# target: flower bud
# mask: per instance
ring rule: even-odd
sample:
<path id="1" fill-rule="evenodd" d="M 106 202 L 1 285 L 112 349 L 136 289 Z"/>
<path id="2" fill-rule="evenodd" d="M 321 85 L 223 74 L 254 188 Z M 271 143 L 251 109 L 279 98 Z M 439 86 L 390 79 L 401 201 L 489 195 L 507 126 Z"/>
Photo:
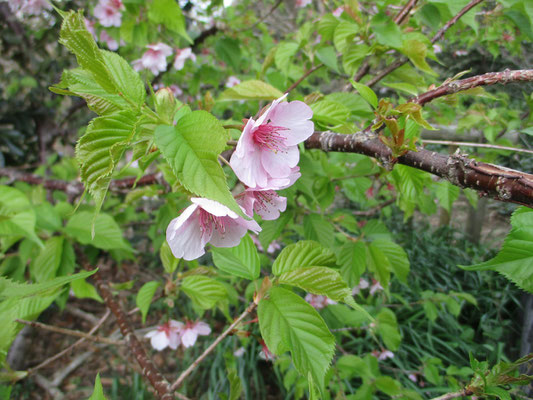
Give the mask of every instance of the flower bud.
<path id="1" fill-rule="evenodd" d="M 155 108 L 157 113 L 160 118 L 170 125 L 172 123 L 175 110 L 176 102 L 174 95 L 170 88 L 164 87 L 166 88 L 159 89 L 155 94 Z"/>

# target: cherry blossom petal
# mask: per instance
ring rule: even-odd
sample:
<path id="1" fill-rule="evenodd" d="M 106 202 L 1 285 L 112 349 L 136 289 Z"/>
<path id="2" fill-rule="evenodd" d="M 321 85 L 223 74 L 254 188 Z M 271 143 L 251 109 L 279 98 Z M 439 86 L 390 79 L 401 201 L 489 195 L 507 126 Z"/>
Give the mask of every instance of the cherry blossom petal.
<path id="1" fill-rule="evenodd" d="M 160 351 L 166 348 L 169 344 L 169 340 L 165 332 L 163 331 L 157 331 L 151 338 L 151 344 L 154 349 L 158 351 Z"/>
<path id="2" fill-rule="evenodd" d="M 196 331 L 192 329 L 189 328 L 184 330 L 183 334 L 181 337 L 181 341 L 184 347 L 187 348 L 192 347 L 196 342 L 198 335 Z"/>
<path id="3" fill-rule="evenodd" d="M 211 329 L 209 325 L 207 323 L 200 321 L 194 325 L 194 328 L 198 334 L 198 335 L 202 335 L 205 336 L 210 334 L 211 333 Z"/>
<path id="4" fill-rule="evenodd" d="M 293 146 L 305 140 L 313 134 L 314 130 L 314 123 L 310 120 L 313 114 L 312 109 L 304 103 L 300 101 L 291 101 L 293 102 L 281 103 L 271 112 L 270 119 L 274 125 L 288 128 L 288 131 L 282 132 L 286 136 L 285 145 L 289 146 Z"/>
<path id="5" fill-rule="evenodd" d="M 167 229 L 166 234 L 167 241 L 175 258 L 183 258 L 186 260 L 191 260 L 201 257 L 205 252 L 204 248 L 211 236 L 202 231 L 198 214 L 194 212 L 197 211 L 198 205 L 191 205 L 177 218 L 173 219 L 170 223 Z"/>
<path id="6" fill-rule="evenodd" d="M 272 151 L 261 151 L 261 163 L 270 176 L 280 178 L 287 177 L 291 174 L 292 168 L 298 164 L 299 158 L 299 150 L 297 146 L 291 146 L 285 151 L 274 152 Z"/>
<path id="7" fill-rule="evenodd" d="M 238 215 L 227 207 L 216 201 L 204 198 L 191 198 L 191 202 L 198 205 L 203 209 L 211 214 L 219 217 L 228 216 L 234 219 L 238 218 Z"/>

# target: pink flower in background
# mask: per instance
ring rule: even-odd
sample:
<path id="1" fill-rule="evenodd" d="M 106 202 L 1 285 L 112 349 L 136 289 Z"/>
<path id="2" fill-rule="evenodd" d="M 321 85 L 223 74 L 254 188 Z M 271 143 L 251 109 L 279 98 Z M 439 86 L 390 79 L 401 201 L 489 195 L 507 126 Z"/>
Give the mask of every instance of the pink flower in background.
<path id="1" fill-rule="evenodd" d="M 171 320 L 166 323 L 157 327 L 157 329 L 149 332 L 144 337 L 150 338 L 152 347 L 157 350 L 160 351 L 168 347 L 175 350 L 179 346 L 180 342 L 180 333 L 183 327 L 183 323 L 173 320 Z"/>
<path id="2" fill-rule="evenodd" d="M 22 17 L 23 14 L 28 15 L 40 15 L 44 9 L 52 9 L 51 5 L 48 1 L 44 0 L 9 0 L 8 5 L 11 11 L 17 15 L 17 17 Z"/>
<path id="3" fill-rule="evenodd" d="M 313 116 L 311 108 L 301 101 L 283 102 L 285 95 L 273 102 L 269 108 L 255 121 L 251 117 L 247 122 L 230 161 L 231 166 L 239 179 L 247 186 L 251 188 L 262 188 L 277 189 L 281 185 L 287 185 L 290 181 L 290 177 L 300 173 L 295 169 L 299 160 L 299 150 L 297 145 L 313 134 L 315 124 L 309 119 Z"/>
<path id="4" fill-rule="evenodd" d="M 122 10 L 124 10 L 124 6 L 121 0 L 100 0 L 94 9 L 94 15 L 99 21 L 102 26 L 107 27 L 113 27 L 111 26 L 119 27 L 121 26 Z"/>
<path id="5" fill-rule="evenodd" d="M 167 65 L 166 58 L 173 53 L 171 47 L 163 43 L 153 44 L 147 45 L 148 50 L 142 55 L 141 59 L 132 62 L 133 67 L 135 70 L 148 69 L 155 75 L 159 72 L 163 72 L 167 70 Z"/>
<path id="6" fill-rule="evenodd" d="M 262 230 L 255 220 L 248 221 L 238 215 L 225 206 L 215 201 L 203 198 L 191 198 L 193 204 L 185 209 L 181 215 L 170 222 L 166 232 L 166 239 L 175 257 L 190 260 L 198 258 L 205 253 L 204 247 L 208 242 L 217 247 L 235 247 L 248 230 L 258 233 Z"/>
<path id="7" fill-rule="evenodd" d="M 196 342 L 199 335 L 205 336 L 211 334 L 211 329 L 208 324 L 200 321 L 194 323 L 189 321 L 183 328 L 181 332 L 181 342 L 185 348 L 192 347 Z"/>
<path id="8" fill-rule="evenodd" d="M 309 293 L 308 293 L 305 298 L 306 301 L 312 306 L 316 309 L 321 309 L 329 305 L 333 304 L 337 304 L 338 303 L 334 301 L 325 296 L 321 295 L 316 295 Z"/>
<path id="9" fill-rule="evenodd" d="M 85 25 L 87 29 L 92 35 L 96 42 L 96 40 L 98 40 L 95 29 L 95 26 L 96 22 L 88 19 L 86 18 L 84 18 Z"/>
<path id="10" fill-rule="evenodd" d="M 235 86 L 241 83 L 241 82 L 238 78 L 234 76 L 230 76 L 227 80 L 225 86 L 228 88 L 234 87 Z"/>
<path id="11" fill-rule="evenodd" d="M 296 0 L 295 4 L 297 8 L 302 8 L 312 3 L 312 0 Z"/>
<path id="12" fill-rule="evenodd" d="M 415 383 L 417 382 L 417 377 L 416 375 L 411 373 L 411 374 L 408 375 L 408 378 Z"/>
<path id="13" fill-rule="evenodd" d="M 169 87 L 170 91 L 171 90 L 175 97 L 179 96 L 183 94 L 183 91 L 175 84 L 171 84 Z"/>
<path id="14" fill-rule="evenodd" d="M 344 10 L 344 8 L 345 7 L 341 6 L 337 8 L 331 13 L 336 17 L 340 17 L 342 14 Z"/>
<path id="15" fill-rule="evenodd" d="M 183 69 L 186 60 L 189 59 L 194 62 L 196 61 L 196 55 L 193 53 L 191 48 L 185 48 L 183 49 L 178 49 L 176 50 L 176 54 L 173 66 L 176 70 L 180 70 Z"/>
<path id="16" fill-rule="evenodd" d="M 367 289 L 369 286 L 369 284 L 367 280 L 363 278 L 360 278 L 360 281 L 358 285 L 352 289 L 352 295 L 354 295 L 359 294 L 362 289 Z"/>
<path id="17" fill-rule="evenodd" d="M 253 189 L 247 188 L 241 195 L 237 196 L 237 201 L 244 209 L 248 216 L 253 217 L 253 213 L 254 211 L 261 216 L 263 220 L 274 220 L 278 218 L 281 212 L 285 211 L 287 203 L 287 198 L 278 195 L 274 190 L 266 189 Z"/>
<path id="18" fill-rule="evenodd" d="M 384 290 L 384 289 L 380 283 L 379 281 L 372 279 L 372 284 L 370 288 L 370 295 L 374 295 L 377 291 L 381 291 Z"/>
<path id="19" fill-rule="evenodd" d="M 388 350 L 383 350 L 381 351 L 375 350 L 370 353 L 375 357 L 379 359 L 378 360 L 382 361 L 390 358 L 394 358 L 394 353 Z"/>
<path id="20" fill-rule="evenodd" d="M 119 43 L 114 39 L 104 30 L 102 30 L 100 34 L 100 41 L 106 43 L 107 47 L 112 51 L 116 51 L 119 47 Z"/>

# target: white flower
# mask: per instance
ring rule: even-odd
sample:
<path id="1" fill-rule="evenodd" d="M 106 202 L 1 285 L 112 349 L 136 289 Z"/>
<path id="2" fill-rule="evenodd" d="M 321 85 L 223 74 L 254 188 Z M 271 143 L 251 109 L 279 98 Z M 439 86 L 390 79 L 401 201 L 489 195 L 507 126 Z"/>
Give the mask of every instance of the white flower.
<path id="1" fill-rule="evenodd" d="M 334 301 L 325 296 L 321 295 L 316 295 L 309 293 L 308 293 L 305 298 L 306 301 L 312 306 L 316 309 L 321 309 L 331 304 L 336 304 L 338 303 Z"/>
<path id="2" fill-rule="evenodd" d="M 179 346 L 180 342 L 180 334 L 183 327 L 183 323 L 173 320 L 169 320 L 168 322 L 162 325 L 158 326 L 156 330 L 151 331 L 146 334 L 145 337 L 150 338 L 152 347 L 156 350 L 160 351 L 168 347 L 175 350 Z"/>
<path id="3" fill-rule="evenodd" d="M 241 83 L 241 82 L 238 78 L 234 76 L 230 76 L 227 80 L 225 86 L 228 88 L 234 87 L 235 86 Z"/>
<path id="4" fill-rule="evenodd" d="M 100 0 L 94 9 L 94 15 L 99 21 L 101 25 L 105 27 L 109 27 L 113 26 L 120 27 L 121 25 L 121 20 L 122 16 L 121 11 L 124 10 L 124 6 L 121 0 Z"/>
<path id="5" fill-rule="evenodd" d="M 362 289 L 365 289 L 369 287 L 369 284 L 367 280 L 363 278 L 360 278 L 360 280 L 359 284 L 355 287 L 354 287 L 352 291 L 352 295 L 354 295 L 359 294 Z"/>
<path id="6" fill-rule="evenodd" d="M 233 355 L 236 357 L 242 357 L 244 355 L 245 351 L 246 351 L 244 347 L 242 347 L 238 348 L 238 349 L 234 351 Z"/>
<path id="7" fill-rule="evenodd" d="M 194 62 L 196 61 L 196 55 L 193 53 L 191 48 L 189 47 L 190 48 L 178 49 L 177 48 L 176 55 L 174 62 L 174 69 L 179 70 L 183 69 L 186 60 L 189 59 Z"/>
<path id="8" fill-rule="evenodd" d="M 370 288 L 370 295 L 374 295 L 377 291 L 381 291 L 384 290 L 384 289 L 380 283 L 379 281 L 373 279 L 372 281 L 373 281 L 372 285 Z"/>
<path id="9" fill-rule="evenodd" d="M 211 334 L 211 328 L 205 323 L 200 321 L 193 323 L 189 321 L 181 331 L 181 342 L 185 348 L 192 347 L 196 342 L 199 335 L 203 335 L 203 336 Z"/>

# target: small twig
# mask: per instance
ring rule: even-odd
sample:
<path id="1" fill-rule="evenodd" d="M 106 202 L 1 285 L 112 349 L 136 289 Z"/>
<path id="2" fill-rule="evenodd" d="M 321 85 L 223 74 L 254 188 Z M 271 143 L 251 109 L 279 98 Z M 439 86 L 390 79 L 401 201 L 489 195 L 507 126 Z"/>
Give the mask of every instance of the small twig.
<path id="1" fill-rule="evenodd" d="M 117 341 L 102 337 L 96 336 L 86 333 L 80 331 L 67 329 L 54 326 L 34 321 L 29 321 L 20 319 L 16 319 L 16 322 L 38 328 L 66 335 L 80 337 L 90 341 L 107 344 L 114 345 L 122 345 L 126 344 L 122 341 Z"/>
<path id="2" fill-rule="evenodd" d="M 225 157 L 220 154 L 218 155 L 219 161 L 220 161 L 225 164 L 229 167 L 231 168 L 231 166 L 229 162 Z"/>
<path id="3" fill-rule="evenodd" d="M 82 343 L 88 339 L 82 338 L 77 341 L 65 349 L 51 357 L 45 360 L 36 366 L 27 370 L 27 374 L 30 375 L 36 371 L 40 369 L 54 361 L 60 358 Z M 106 309 L 106 313 L 100 319 L 91 329 L 88 333 L 88 335 L 91 335 L 99 329 L 107 319 L 110 315 L 110 311 Z"/>
<path id="4" fill-rule="evenodd" d="M 459 11 L 457 15 L 452 18 L 435 34 L 431 40 L 433 44 L 442 38 L 446 31 L 450 28 L 465 14 L 471 9 L 475 6 L 484 1 L 485 0 L 473 0 L 466 5 L 463 9 Z M 401 66 L 408 62 L 408 58 L 400 58 L 381 71 L 374 77 L 365 84 L 370 87 L 374 85 L 386 76 Z"/>
<path id="5" fill-rule="evenodd" d="M 53 383 L 43 376 L 37 373 L 34 377 L 35 383 L 40 387 L 45 390 L 50 394 L 53 399 L 57 400 L 61 400 L 64 398 L 64 394 L 58 389 L 51 384 Z"/>
<path id="6" fill-rule="evenodd" d="M 460 397 L 466 396 L 470 396 L 474 393 L 466 389 L 456 392 L 448 393 L 438 397 L 436 397 L 430 400 L 448 400 Z"/>
<path id="7" fill-rule="evenodd" d="M 418 0 L 409 0 L 405 5 L 394 18 L 394 22 L 398 25 L 400 25 L 405 21 L 408 16 L 410 12 L 416 4 Z"/>
<path id="8" fill-rule="evenodd" d="M 63 381 L 66 377 L 81 365 L 89 358 L 95 353 L 92 351 L 88 351 L 78 355 L 70 362 L 66 366 L 59 370 L 55 372 L 52 382 L 51 382 L 54 387 L 58 387 Z"/>
<path id="9" fill-rule="evenodd" d="M 96 317 L 92 314 L 84 311 L 72 305 L 68 304 L 67 304 L 64 310 L 71 314 L 80 318 L 84 319 L 94 325 L 95 324 L 99 323 L 99 318 Z"/>
<path id="10" fill-rule="evenodd" d="M 170 390 L 172 392 L 179 388 L 179 387 L 183 382 L 196 368 L 215 348 L 226 336 L 230 334 L 237 325 L 248 315 L 254 310 L 257 305 L 255 302 L 252 302 L 238 318 L 219 336 L 185 371 L 183 371 L 176 381 L 171 385 Z"/>
<path id="11" fill-rule="evenodd" d="M 313 67 L 305 72 L 302 76 L 287 89 L 284 93 L 288 93 L 294 89 L 305 79 L 311 74 L 320 68 L 324 66 L 324 64 L 317 64 L 319 65 Z"/>
<path id="12" fill-rule="evenodd" d="M 267 13 L 259 18 L 259 20 L 249 27 L 240 29 L 235 32 L 244 32 L 250 30 L 252 30 L 267 18 L 280 6 L 283 1 L 284 0 L 278 0 Z"/>
<path id="13" fill-rule="evenodd" d="M 465 142 L 461 142 L 438 140 L 426 140 L 422 139 L 421 141 L 425 144 L 439 144 L 451 146 L 458 146 L 486 148 L 501 150 L 507 150 L 517 152 L 529 153 L 533 154 L 533 150 L 524 149 L 504 146 L 488 144 L 480 143 Z"/>

